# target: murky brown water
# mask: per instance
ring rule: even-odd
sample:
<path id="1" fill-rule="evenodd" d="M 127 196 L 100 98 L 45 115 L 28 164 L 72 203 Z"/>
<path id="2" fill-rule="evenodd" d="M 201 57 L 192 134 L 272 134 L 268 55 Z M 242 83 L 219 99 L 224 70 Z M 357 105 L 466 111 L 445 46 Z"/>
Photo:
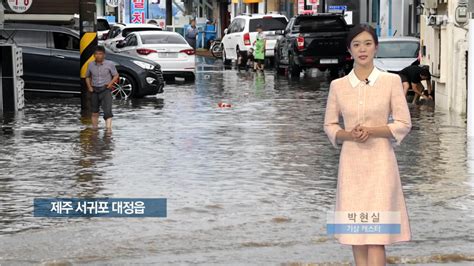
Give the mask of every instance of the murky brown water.
<path id="1" fill-rule="evenodd" d="M 351 246 L 342 246 L 326 234 L 325 212 L 333 206 L 335 195 L 338 154 L 330 145 L 322 127 L 328 83 L 324 77 L 310 77 L 296 81 L 275 78 L 270 71 L 264 75 L 240 74 L 233 70 L 223 71 L 218 63 L 202 62 L 196 84 L 170 84 L 159 97 L 115 103 L 115 120 L 112 134 L 89 129 L 79 121 L 79 99 L 29 99 L 26 110 L 16 116 L 5 118 L 0 135 L 0 263 L 4 265 L 46 262 L 149 264 L 187 264 L 196 263 L 222 265 L 249 264 L 289 264 L 332 262 L 338 264 L 352 262 Z M 473 236 L 473 197 L 474 156 L 466 149 L 465 121 L 461 116 L 438 111 L 432 112 L 412 108 L 413 129 L 397 152 L 412 229 L 413 241 L 386 247 L 390 263 L 470 263 L 474 261 Z M 168 218 L 102 218 L 80 219 L 32 218 L 33 197 L 168 197 Z M 232 108 L 217 108 L 218 101 L 232 103 Z"/>

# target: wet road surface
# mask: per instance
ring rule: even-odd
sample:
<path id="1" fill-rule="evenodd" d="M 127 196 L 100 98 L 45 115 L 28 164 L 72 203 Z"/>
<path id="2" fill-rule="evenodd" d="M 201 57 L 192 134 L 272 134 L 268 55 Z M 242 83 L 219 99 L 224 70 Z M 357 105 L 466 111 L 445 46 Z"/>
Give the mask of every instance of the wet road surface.
<path id="1" fill-rule="evenodd" d="M 263 75 L 224 70 L 220 62 L 201 58 L 196 84 L 177 83 L 166 86 L 164 94 L 142 99 L 114 102 L 113 132 L 93 131 L 79 120 L 79 98 L 29 99 L 25 110 L 15 116 L 4 117 L 0 138 L 0 263 L 4 265 L 48 262 L 69 263 L 145 263 L 157 265 L 199 263 L 213 265 L 303 263 L 335 262 L 348 264 L 352 259 L 351 246 L 342 246 L 325 233 L 326 211 L 333 206 L 335 199 L 338 153 L 330 144 L 322 128 L 325 104 L 329 84 L 326 77 L 313 74 L 301 80 L 276 79 L 271 69 Z M 465 121 L 460 115 L 437 111 L 419 110 L 411 106 L 413 129 L 397 152 L 401 176 L 412 228 L 412 241 L 386 247 L 390 263 L 472 262 L 474 258 L 473 239 L 473 156 L 466 147 Z M 166 197 L 168 201 L 168 218 L 92 218 L 68 219 L 31 217 L 33 197 Z M 231 108 L 218 108 L 218 102 L 231 103 Z"/>

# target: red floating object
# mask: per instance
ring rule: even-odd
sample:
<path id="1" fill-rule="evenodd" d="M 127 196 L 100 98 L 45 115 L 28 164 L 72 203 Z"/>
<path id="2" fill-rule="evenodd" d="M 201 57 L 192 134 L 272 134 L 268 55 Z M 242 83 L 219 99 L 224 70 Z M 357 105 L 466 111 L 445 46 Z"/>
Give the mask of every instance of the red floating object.
<path id="1" fill-rule="evenodd" d="M 230 105 L 232 104 L 227 103 L 223 103 L 219 102 L 218 105 L 218 107 L 225 108 L 233 107 Z"/>

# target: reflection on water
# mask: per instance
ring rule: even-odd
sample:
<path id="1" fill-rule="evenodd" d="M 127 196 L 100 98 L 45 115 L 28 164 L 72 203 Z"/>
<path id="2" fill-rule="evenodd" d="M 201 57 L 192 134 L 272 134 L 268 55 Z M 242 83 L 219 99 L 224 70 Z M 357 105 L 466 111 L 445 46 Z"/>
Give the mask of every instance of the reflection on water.
<path id="1" fill-rule="evenodd" d="M 79 141 L 80 151 L 78 159 L 78 170 L 76 170 L 76 180 L 75 184 L 79 191 L 77 195 L 79 197 L 93 197 L 98 194 L 103 186 L 102 177 L 103 173 L 101 164 L 105 163 L 110 160 L 114 145 L 112 135 L 112 130 L 105 130 L 102 135 L 102 137 L 99 137 L 99 130 L 93 129 L 88 127 L 80 130 Z"/>
<path id="2" fill-rule="evenodd" d="M 200 66 L 196 84 L 177 83 L 167 86 L 164 94 L 157 97 L 114 102 L 114 131 L 93 130 L 79 120 L 79 99 L 29 99 L 26 110 L 16 115 L 4 116 L 0 133 L 0 262 L 20 262 L 24 264 L 48 261 L 172 264 L 204 263 L 221 264 L 264 264 L 322 262 L 350 263 L 353 259 L 350 247 L 340 245 L 325 233 L 325 212 L 332 207 L 335 199 L 338 153 L 329 143 L 322 127 L 328 83 L 324 76 L 310 75 L 302 80 L 289 80 L 275 77 L 270 70 L 261 75 L 250 72 L 221 71 L 221 66 L 207 59 Z M 412 229 L 413 241 L 387 247 L 387 254 L 391 263 L 429 263 L 474 261 L 472 245 L 473 192 L 473 170 L 467 168 L 474 157 L 466 152 L 465 120 L 456 114 L 412 108 L 413 130 L 397 152 Z M 164 219 L 147 218 L 141 219 L 52 219 L 31 217 L 33 197 L 168 197 L 168 217 Z M 231 102 L 232 108 L 218 108 L 217 102 Z"/>

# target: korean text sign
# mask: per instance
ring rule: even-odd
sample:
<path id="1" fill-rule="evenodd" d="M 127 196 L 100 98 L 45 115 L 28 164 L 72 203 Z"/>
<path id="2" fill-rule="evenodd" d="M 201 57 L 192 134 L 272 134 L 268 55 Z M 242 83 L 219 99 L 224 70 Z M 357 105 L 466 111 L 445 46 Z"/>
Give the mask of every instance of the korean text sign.
<path id="1" fill-rule="evenodd" d="M 148 0 L 130 0 L 130 23 L 140 24 L 142 23 L 146 23 L 146 20 L 148 8 Z"/>

